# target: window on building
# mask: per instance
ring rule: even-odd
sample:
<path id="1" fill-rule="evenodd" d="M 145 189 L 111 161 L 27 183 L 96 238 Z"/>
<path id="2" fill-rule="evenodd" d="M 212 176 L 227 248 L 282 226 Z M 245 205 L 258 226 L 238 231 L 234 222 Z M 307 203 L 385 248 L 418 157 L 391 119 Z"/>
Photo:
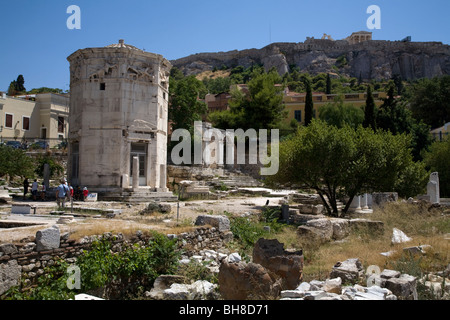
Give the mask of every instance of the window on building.
<path id="1" fill-rule="evenodd" d="M 300 122 L 302 121 L 302 117 L 301 110 L 295 110 L 295 112 L 294 116 L 297 121 Z"/>
<path id="2" fill-rule="evenodd" d="M 100 89 L 101 91 L 105 91 L 106 89 L 106 84 L 104 83 L 100 83 Z"/>
<path id="3" fill-rule="evenodd" d="M 22 129 L 26 131 L 30 130 L 30 119 L 31 118 L 23 116 L 25 117 L 22 118 Z"/>
<path id="4" fill-rule="evenodd" d="M 64 117 L 58 117 L 58 133 L 64 133 L 65 121 Z"/>
<path id="5" fill-rule="evenodd" d="M 13 126 L 13 115 L 11 114 L 5 114 L 5 128 L 11 128 L 12 130 Z"/>

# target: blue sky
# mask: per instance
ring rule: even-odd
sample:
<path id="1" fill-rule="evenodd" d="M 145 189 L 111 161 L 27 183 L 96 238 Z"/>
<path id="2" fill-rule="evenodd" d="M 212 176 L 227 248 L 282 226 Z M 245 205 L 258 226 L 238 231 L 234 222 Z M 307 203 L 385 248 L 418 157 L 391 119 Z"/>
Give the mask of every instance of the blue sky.
<path id="1" fill-rule="evenodd" d="M 372 31 L 374 40 L 399 40 L 410 35 L 413 41 L 439 41 L 450 45 L 450 0 L 323 0 L 319 1 L 289 0 L 270 1 L 239 0 L 164 0 L 24 0 L 18 1 L 0 0 L 0 28 L 2 35 L 0 42 L 0 90 L 6 91 L 10 82 L 20 74 L 24 75 L 26 88 L 48 87 L 69 89 L 69 64 L 65 58 L 78 49 L 93 47 L 100 47 L 115 43 L 122 38 L 127 43 L 150 52 L 158 53 L 171 60 L 202 52 L 211 52 L 261 48 L 272 42 L 303 42 L 307 36 L 319 38 L 325 33 L 329 34 L 335 39 L 342 39 L 354 32 L 362 30 Z M 69 30 L 65 24 L 69 16 L 66 12 L 69 5 L 78 5 L 81 10 L 81 30 Z M 370 5 L 378 5 L 381 10 L 381 30 L 368 30 L 366 22 L 370 15 L 365 12 Z"/>

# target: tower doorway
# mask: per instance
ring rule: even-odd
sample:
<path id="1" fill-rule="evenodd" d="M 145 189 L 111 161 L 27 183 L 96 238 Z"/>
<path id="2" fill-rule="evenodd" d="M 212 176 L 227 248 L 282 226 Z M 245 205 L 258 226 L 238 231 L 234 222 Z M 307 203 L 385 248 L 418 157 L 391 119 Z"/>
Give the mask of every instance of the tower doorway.
<path id="1" fill-rule="evenodd" d="M 132 143 L 131 145 L 130 160 L 130 183 L 132 186 L 133 180 L 133 158 L 138 156 L 139 160 L 139 186 L 146 186 L 147 184 L 146 170 L 147 158 L 147 151 L 148 149 L 147 144 L 143 143 Z"/>

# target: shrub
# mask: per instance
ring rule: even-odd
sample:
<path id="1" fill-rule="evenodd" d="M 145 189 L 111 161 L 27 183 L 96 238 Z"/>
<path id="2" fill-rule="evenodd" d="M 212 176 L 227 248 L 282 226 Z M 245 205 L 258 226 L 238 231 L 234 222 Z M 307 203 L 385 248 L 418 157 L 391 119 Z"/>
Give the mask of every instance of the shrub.
<path id="1" fill-rule="evenodd" d="M 81 281 L 82 287 L 85 291 L 102 289 L 105 296 L 110 297 L 117 297 L 124 298 L 128 295 L 132 295 L 137 293 L 142 289 L 149 288 L 157 277 L 162 274 L 170 274 L 176 270 L 180 253 L 177 249 L 176 244 L 176 239 L 170 240 L 164 235 L 158 233 L 154 233 L 147 246 L 142 247 L 137 244 L 128 247 L 117 253 L 112 252 L 111 244 L 107 239 L 102 239 L 94 242 L 91 250 L 78 258 L 77 264 L 80 268 L 82 277 Z"/>
<path id="2" fill-rule="evenodd" d="M 266 234 L 268 233 L 261 224 L 256 221 L 252 221 L 245 217 L 236 217 L 230 221 L 230 228 L 234 236 L 242 245 L 243 249 L 247 249 L 252 248 L 255 242 Z"/>
<path id="3" fill-rule="evenodd" d="M 44 154 L 46 155 L 39 155 L 37 159 L 36 160 L 36 165 L 35 174 L 39 176 L 39 177 L 43 177 L 44 175 L 44 170 L 45 164 L 49 164 L 50 176 L 54 178 L 60 176 L 64 173 L 64 168 L 62 164 L 49 154 Z"/>
<path id="4" fill-rule="evenodd" d="M 271 208 L 269 207 L 265 207 L 262 211 L 263 221 L 268 222 L 272 222 L 279 219 L 281 215 L 281 207 L 275 207 Z"/>

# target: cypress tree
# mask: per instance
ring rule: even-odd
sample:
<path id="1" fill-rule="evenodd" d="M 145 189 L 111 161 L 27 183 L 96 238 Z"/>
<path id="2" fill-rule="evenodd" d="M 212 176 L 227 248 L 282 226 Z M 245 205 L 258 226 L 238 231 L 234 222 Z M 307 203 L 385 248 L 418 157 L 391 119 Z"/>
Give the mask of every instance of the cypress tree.
<path id="1" fill-rule="evenodd" d="M 8 89 L 7 95 L 10 96 L 15 96 L 17 93 L 17 89 L 16 91 L 17 84 L 15 80 L 11 82 Z"/>
<path id="2" fill-rule="evenodd" d="M 24 86 L 25 81 L 23 75 L 19 75 L 16 81 L 16 90 L 19 92 L 25 92 L 26 90 Z"/>
<path id="3" fill-rule="evenodd" d="M 365 109 L 365 117 L 363 122 L 363 126 L 366 128 L 370 127 L 372 130 L 376 131 L 376 127 L 375 110 L 376 107 L 372 93 L 372 89 L 370 85 L 369 85 L 367 89 L 367 95 Z"/>
<path id="4" fill-rule="evenodd" d="M 331 94 L 331 79 L 329 74 L 327 74 L 326 85 L 326 94 Z"/>
<path id="5" fill-rule="evenodd" d="M 309 80 L 307 80 L 305 81 L 306 89 L 305 108 L 305 126 L 307 126 L 311 123 L 313 116 L 313 102 L 312 93 L 311 84 Z"/>

